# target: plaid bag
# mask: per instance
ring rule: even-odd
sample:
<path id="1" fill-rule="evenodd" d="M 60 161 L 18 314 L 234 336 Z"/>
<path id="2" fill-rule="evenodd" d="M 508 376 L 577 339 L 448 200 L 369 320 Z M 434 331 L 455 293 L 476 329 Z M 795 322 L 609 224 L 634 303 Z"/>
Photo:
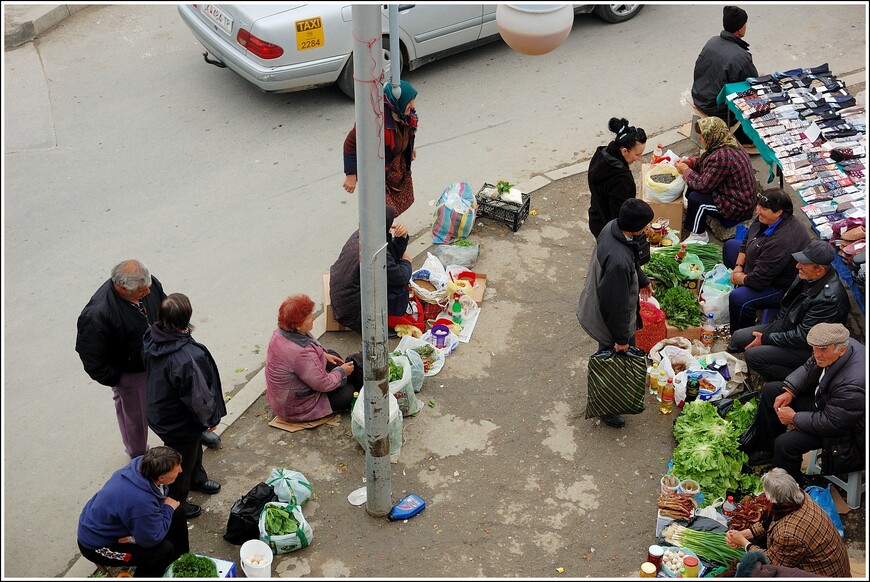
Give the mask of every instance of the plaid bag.
<path id="1" fill-rule="evenodd" d="M 644 411 L 645 384 L 647 364 L 647 354 L 639 348 L 631 347 L 624 353 L 608 350 L 597 353 L 590 357 L 588 370 L 586 419 L 615 414 L 638 414 Z"/>
<path id="2" fill-rule="evenodd" d="M 475 220 L 478 202 L 470 186 L 464 182 L 451 184 L 443 191 L 437 203 L 432 224 L 433 244 L 450 244 L 456 240 L 466 238 L 471 232 Z"/>

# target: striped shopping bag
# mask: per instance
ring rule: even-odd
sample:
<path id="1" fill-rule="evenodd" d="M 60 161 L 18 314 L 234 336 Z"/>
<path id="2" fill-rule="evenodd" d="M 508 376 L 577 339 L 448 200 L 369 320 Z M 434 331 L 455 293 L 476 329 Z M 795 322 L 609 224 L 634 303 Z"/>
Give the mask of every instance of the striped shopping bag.
<path id="1" fill-rule="evenodd" d="M 647 363 L 647 353 L 637 347 L 630 347 L 627 352 L 617 352 L 608 350 L 597 353 L 590 357 L 588 370 L 586 419 L 618 414 L 638 414 L 644 411 L 645 384 Z"/>
<path id="2" fill-rule="evenodd" d="M 478 206 L 477 199 L 469 184 L 462 182 L 449 185 L 442 193 L 436 205 L 432 226 L 433 244 L 450 244 L 459 239 L 467 238 L 473 227 Z"/>

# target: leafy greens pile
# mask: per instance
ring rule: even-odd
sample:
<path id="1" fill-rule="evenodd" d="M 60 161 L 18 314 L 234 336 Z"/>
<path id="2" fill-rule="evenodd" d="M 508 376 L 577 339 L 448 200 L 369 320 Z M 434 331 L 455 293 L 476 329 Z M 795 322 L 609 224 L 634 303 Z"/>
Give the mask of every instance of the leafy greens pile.
<path id="1" fill-rule="evenodd" d="M 662 296 L 660 300 L 661 309 L 665 312 L 668 322 L 680 329 L 686 329 L 687 327 L 698 326 L 701 324 L 702 314 L 697 296 L 691 291 L 681 286 L 676 286 L 667 290 Z"/>
<path id="2" fill-rule="evenodd" d="M 272 535 L 285 535 L 295 533 L 299 528 L 299 523 L 289 510 L 276 505 L 267 505 L 265 509 L 265 529 L 267 534 Z"/>
<path id="3" fill-rule="evenodd" d="M 172 563 L 171 568 L 173 578 L 216 578 L 218 575 L 217 567 L 214 561 L 209 558 L 197 555 L 189 551 L 181 556 Z"/>
<path id="4" fill-rule="evenodd" d="M 706 401 L 697 400 L 686 403 L 674 426 L 674 436 L 678 443 L 674 451 L 673 473 L 684 479 L 693 479 L 698 482 L 704 495 L 704 507 L 718 498 L 724 498 L 727 493 L 746 492 L 757 494 L 762 491 L 760 479 L 755 474 L 742 474 L 742 468 L 748 459 L 746 454 L 738 449 L 738 439 L 754 418 L 757 403 L 753 400 L 744 405 L 736 401 L 724 420 L 718 413 L 716 406 Z"/>

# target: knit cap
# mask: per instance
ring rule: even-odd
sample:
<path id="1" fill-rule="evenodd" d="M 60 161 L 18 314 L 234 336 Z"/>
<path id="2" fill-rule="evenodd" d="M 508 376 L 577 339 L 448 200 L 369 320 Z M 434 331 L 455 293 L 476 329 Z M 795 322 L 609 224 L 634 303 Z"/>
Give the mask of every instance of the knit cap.
<path id="1" fill-rule="evenodd" d="M 617 222 L 619 228 L 624 231 L 631 232 L 638 232 L 643 230 L 653 219 L 654 213 L 649 204 L 642 200 L 635 198 L 629 198 L 621 205 Z"/>
<path id="2" fill-rule="evenodd" d="M 725 6 L 723 10 L 723 29 L 728 32 L 734 33 L 741 29 L 748 20 L 748 14 L 742 9 L 735 6 Z"/>

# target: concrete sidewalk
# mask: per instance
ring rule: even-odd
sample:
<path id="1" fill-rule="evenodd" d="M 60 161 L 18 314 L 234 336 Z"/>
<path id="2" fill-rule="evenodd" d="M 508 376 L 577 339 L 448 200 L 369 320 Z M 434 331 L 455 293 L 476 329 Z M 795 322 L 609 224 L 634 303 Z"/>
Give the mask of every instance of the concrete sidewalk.
<path id="1" fill-rule="evenodd" d="M 4 49 L 12 48 L 33 40 L 52 29 L 73 14 L 89 7 L 89 4 L 66 4 L 62 5 L 48 4 L 19 4 L 3 3 L 4 32 Z"/>
<path id="2" fill-rule="evenodd" d="M 635 577 L 649 544 L 654 543 L 655 507 L 661 476 L 673 451 L 672 416 L 661 415 L 652 400 L 644 413 L 628 417 L 626 427 L 618 431 L 584 418 L 586 362 L 596 346 L 578 326 L 574 312 L 594 242 L 586 223 L 588 161 L 540 175 L 518 187 L 531 195 L 535 212 L 516 234 L 500 223 L 484 219 L 477 222 L 471 239 L 481 244 L 481 256 L 473 270 L 488 274 L 488 288 L 473 338 L 450 356 L 440 374 L 427 378 L 418 396 L 426 405 L 416 417 L 404 419 L 404 440 L 397 464 L 392 465 L 392 500 L 413 492 L 427 500 L 427 510 L 406 523 L 371 517 L 347 501 L 348 494 L 365 484 L 365 454 L 351 434 L 349 413 L 341 414 L 341 424 L 291 433 L 267 426 L 273 415 L 267 401 L 262 370 L 227 403 L 228 413 L 217 432 L 223 436 L 221 449 L 204 452 L 204 466 L 223 487 L 218 495 L 191 494 L 191 501 L 203 505 L 203 515 L 189 522 L 191 547 L 198 553 L 239 562 L 239 548 L 222 539 L 231 505 L 276 467 L 302 471 L 313 485 L 314 497 L 302 509 L 316 537 L 309 549 L 274 557 L 273 577 L 553 577 L 563 573 L 569 577 Z M 312 332 L 325 346 L 345 355 L 361 350 L 359 333 L 326 332 L 322 314 Z M 847 540 L 853 557 L 864 560 L 864 511 L 853 511 L 846 516 Z M 697 149 L 676 130 L 649 138 L 645 160 L 658 142 L 683 155 Z M 408 247 L 416 268 L 422 264 L 432 239 L 427 231 Z M 95 570 L 90 561 L 80 558 L 65 575 L 83 578 Z M 768 172 L 755 157 L 758 178 L 764 183 Z"/>

